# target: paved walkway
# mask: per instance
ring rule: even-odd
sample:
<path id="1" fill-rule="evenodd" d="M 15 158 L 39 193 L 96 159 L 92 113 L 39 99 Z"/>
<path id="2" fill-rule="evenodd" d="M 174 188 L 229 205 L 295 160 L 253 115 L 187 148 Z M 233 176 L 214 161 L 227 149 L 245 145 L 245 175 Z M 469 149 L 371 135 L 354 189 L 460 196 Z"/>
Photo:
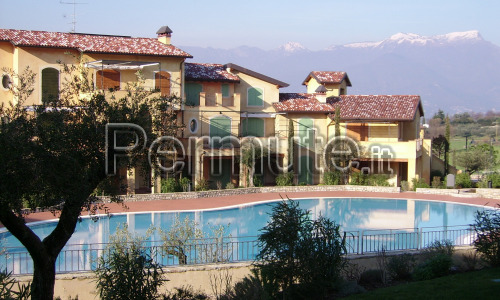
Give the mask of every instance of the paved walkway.
<path id="1" fill-rule="evenodd" d="M 395 193 L 383 193 L 367 192 L 329 191 L 327 192 L 309 192 L 277 193 L 255 193 L 233 196 L 173 200 L 143 201 L 145 202 L 126 202 L 124 206 L 120 204 L 113 203 L 107 204 L 110 213 L 132 212 L 155 211 L 178 211 L 187 210 L 208 209 L 239 205 L 248 203 L 266 201 L 284 198 L 285 199 L 334 197 L 349 198 L 380 198 L 403 199 L 412 199 L 433 200 L 460 203 L 479 205 L 482 206 L 499 207 L 500 203 L 500 199 L 459 197 L 444 195 L 436 195 L 411 192 Z M 26 218 L 26 222 L 33 222 L 54 219 L 58 217 L 49 212 L 42 212 L 29 214 Z M 89 215 L 85 211 L 82 215 Z"/>

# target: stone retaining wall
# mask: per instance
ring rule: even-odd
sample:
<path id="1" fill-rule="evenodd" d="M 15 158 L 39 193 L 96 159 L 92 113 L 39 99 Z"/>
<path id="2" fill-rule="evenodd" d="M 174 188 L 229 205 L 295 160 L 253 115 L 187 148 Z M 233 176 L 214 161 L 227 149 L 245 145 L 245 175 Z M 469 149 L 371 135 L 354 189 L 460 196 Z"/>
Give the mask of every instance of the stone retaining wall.
<path id="1" fill-rule="evenodd" d="M 461 197 L 480 198 L 480 197 L 496 199 L 500 199 L 500 189 L 487 189 L 483 188 L 473 189 L 446 189 L 424 188 L 417 188 L 415 192 L 424 194 L 445 195 L 449 195 L 457 197 Z"/>
<path id="2" fill-rule="evenodd" d="M 344 185 L 330 186 L 322 185 L 318 185 L 316 186 L 288 186 L 282 187 L 278 186 L 230 189 L 216 190 L 193 192 L 162 193 L 152 194 L 139 194 L 123 196 L 119 196 L 126 202 L 143 201 L 166 200 L 182 199 L 205 198 L 231 196 L 258 193 L 280 193 L 326 191 L 348 191 L 371 192 L 396 193 L 401 192 L 399 187 L 362 186 Z M 98 197 L 106 201 L 110 199 L 107 197 Z"/>
<path id="3" fill-rule="evenodd" d="M 476 189 L 476 194 L 480 194 L 482 197 L 487 198 L 500 199 L 500 189 L 493 189 L 483 188 L 480 188 Z"/>

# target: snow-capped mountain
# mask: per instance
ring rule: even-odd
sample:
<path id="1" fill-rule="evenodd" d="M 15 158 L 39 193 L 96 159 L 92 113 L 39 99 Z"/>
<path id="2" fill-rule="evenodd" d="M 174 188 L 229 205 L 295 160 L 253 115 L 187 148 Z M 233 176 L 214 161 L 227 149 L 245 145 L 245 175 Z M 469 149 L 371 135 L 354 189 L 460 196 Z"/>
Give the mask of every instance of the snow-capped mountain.
<path id="1" fill-rule="evenodd" d="M 387 39 L 377 42 L 370 42 L 352 43 L 340 46 L 333 46 L 328 48 L 328 50 L 333 50 L 338 47 L 355 48 L 381 48 L 390 45 L 398 45 L 427 46 L 433 46 L 446 45 L 451 43 L 484 41 L 478 30 L 472 30 L 471 31 L 450 33 L 442 35 L 430 36 L 424 36 L 412 33 L 398 33 L 393 35 Z"/>
<path id="2" fill-rule="evenodd" d="M 294 53 L 302 51 L 308 51 L 308 49 L 301 44 L 297 42 L 289 42 L 283 45 L 278 48 L 278 51 L 283 51 L 287 53 Z"/>
<path id="3" fill-rule="evenodd" d="M 482 111 L 493 109 L 500 110 L 500 47 L 484 40 L 477 30 L 463 32 L 457 32 L 433 36 L 425 36 L 412 33 L 398 33 L 379 42 L 364 42 L 335 46 L 319 51 L 312 51 L 298 43 L 288 43 L 277 49 L 268 51 L 253 47 L 244 46 L 229 50 L 195 47 L 180 47 L 194 56 L 193 62 L 222 63 L 235 63 L 290 84 L 283 92 L 304 92 L 306 88 L 300 84 L 312 70 L 346 71 L 353 86 L 348 89 L 348 94 L 417 94 L 421 95 L 427 117 L 440 108 L 450 113 L 469 110 Z"/>

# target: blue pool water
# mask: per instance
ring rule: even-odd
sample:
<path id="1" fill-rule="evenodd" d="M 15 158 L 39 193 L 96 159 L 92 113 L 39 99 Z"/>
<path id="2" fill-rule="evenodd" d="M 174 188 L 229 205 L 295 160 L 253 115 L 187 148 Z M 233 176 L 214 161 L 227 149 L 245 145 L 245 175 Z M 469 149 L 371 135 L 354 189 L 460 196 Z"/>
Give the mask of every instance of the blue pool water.
<path id="1" fill-rule="evenodd" d="M 340 224 L 343 231 L 375 230 L 390 229 L 406 229 L 466 225 L 473 224 L 475 212 L 486 208 L 476 206 L 432 201 L 388 199 L 345 198 L 321 198 L 317 199 L 299 199 L 300 208 L 309 210 L 313 218 L 317 218 L 320 214 Z M 84 244 L 107 243 L 109 235 L 113 234 L 118 226 L 127 223 L 129 230 L 139 234 L 144 233 L 152 226 L 166 230 L 171 226 L 177 216 L 183 220 L 186 216 L 198 223 L 201 229 L 208 233 L 214 225 L 229 225 L 227 233 L 236 238 L 247 236 L 255 237 L 259 235 L 259 230 L 266 225 L 273 207 L 278 201 L 214 210 L 179 212 L 157 212 L 118 214 L 110 217 L 104 216 L 95 221 L 83 216 L 68 244 Z M 31 226 L 37 235 L 44 239 L 55 227 L 55 221 L 35 224 Z M 20 243 L 6 231 L 0 233 L 3 247 L 22 247 Z M 159 240 L 159 235 L 153 235 L 151 240 Z"/>

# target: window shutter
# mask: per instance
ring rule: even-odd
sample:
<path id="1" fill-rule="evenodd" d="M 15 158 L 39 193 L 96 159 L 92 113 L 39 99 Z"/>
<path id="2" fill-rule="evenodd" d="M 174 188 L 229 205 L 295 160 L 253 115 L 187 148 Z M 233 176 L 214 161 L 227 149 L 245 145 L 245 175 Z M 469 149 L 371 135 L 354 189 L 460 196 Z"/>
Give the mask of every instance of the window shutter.
<path id="1" fill-rule="evenodd" d="M 260 88 L 250 88 L 248 91 L 248 98 L 247 100 L 248 106 L 263 106 L 263 90 Z"/>
<path id="2" fill-rule="evenodd" d="M 161 96 L 166 97 L 170 96 L 170 75 L 168 72 L 162 71 L 160 72 L 156 72 L 155 75 L 155 89 L 160 91 L 161 95 Z"/>
<path id="3" fill-rule="evenodd" d="M 59 93 L 59 71 L 54 68 L 44 68 L 41 73 L 42 77 L 41 82 L 42 80 L 42 103 L 47 103 L 58 99 Z"/>
<path id="4" fill-rule="evenodd" d="M 120 72 L 115 70 L 99 70 L 96 74 L 96 83 L 97 89 L 105 90 L 108 89 L 119 90 L 120 88 Z"/>

